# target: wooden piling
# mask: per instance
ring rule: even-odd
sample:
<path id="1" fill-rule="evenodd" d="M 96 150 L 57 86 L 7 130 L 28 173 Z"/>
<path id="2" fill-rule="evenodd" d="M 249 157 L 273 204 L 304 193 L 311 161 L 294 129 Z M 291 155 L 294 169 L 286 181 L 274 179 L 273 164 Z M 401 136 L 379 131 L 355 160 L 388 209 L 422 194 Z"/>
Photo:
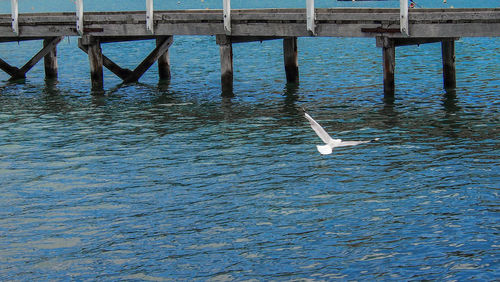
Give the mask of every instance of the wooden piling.
<path id="1" fill-rule="evenodd" d="M 382 38 L 382 42 L 383 64 L 383 73 L 384 95 L 394 95 L 395 89 L 395 45 L 393 40 L 388 38 Z"/>
<path id="2" fill-rule="evenodd" d="M 442 52 L 443 74 L 443 82 L 445 90 L 450 90 L 456 88 L 456 74 L 455 51 L 455 41 L 451 39 L 449 40 L 445 40 L 441 41 Z"/>
<path id="3" fill-rule="evenodd" d="M 104 88 L 103 77 L 103 58 L 101 46 L 100 42 L 97 38 L 89 37 L 83 37 L 79 39 L 82 41 L 81 45 L 87 45 L 88 54 L 90 67 L 91 81 L 91 86 L 92 84 L 91 90 L 96 93 L 102 92 Z"/>
<path id="4" fill-rule="evenodd" d="M 217 35 L 217 42 L 220 48 L 221 77 L 221 81 L 222 93 L 223 96 L 233 96 L 233 56 L 232 45 L 230 37 L 223 35 Z"/>
<path id="5" fill-rule="evenodd" d="M 283 44 L 284 62 L 286 75 L 287 83 L 298 83 L 299 81 L 298 53 L 297 41 L 297 37 L 287 37 L 283 39 Z"/>
<path id="6" fill-rule="evenodd" d="M 57 52 L 57 48 L 54 46 L 47 54 L 44 58 L 44 63 L 45 75 L 46 79 L 57 79 L 58 73 Z M 43 40 L 43 44 L 44 48 L 45 48 L 51 44 L 51 42 L 55 39 L 51 38 L 47 38 Z"/>
<path id="7" fill-rule="evenodd" d="M 167 48 L 167 51 L 162 54 L 158 59 L 158 67 L 159 79 L 162 80 L 169 80 L 171 79 L 170 58 L 169 54 L 169 50 Z M 156 46 L 159 47 L 165 39 L 160 37 L 156 39 Z M 173 40 L 173 38 L 171 35 L 170 38 L 171 36 Z"/>

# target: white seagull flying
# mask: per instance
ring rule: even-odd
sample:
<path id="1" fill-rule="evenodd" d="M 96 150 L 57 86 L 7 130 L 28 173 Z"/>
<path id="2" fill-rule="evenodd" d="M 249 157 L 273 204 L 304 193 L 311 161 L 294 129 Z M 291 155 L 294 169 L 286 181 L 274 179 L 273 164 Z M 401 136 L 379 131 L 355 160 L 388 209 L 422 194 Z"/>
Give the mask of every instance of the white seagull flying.
<path id="1" fill-rule="evenodd" d="M 335 139 L 331 138 L 329 134 L 325 131 L 323 127 L 318 123 L 308 114 L 304 112 L 305 116 L 309 121 L 312 128 L 321 139 L 326 145 L 317 145 L 317 148 L 320 153 L 324 155 L 332 153 L 333 148 L 337 147 L 352 146 L 379 140 L 379 138 L 367 141 L 343 141 L 340 139 Z"/>

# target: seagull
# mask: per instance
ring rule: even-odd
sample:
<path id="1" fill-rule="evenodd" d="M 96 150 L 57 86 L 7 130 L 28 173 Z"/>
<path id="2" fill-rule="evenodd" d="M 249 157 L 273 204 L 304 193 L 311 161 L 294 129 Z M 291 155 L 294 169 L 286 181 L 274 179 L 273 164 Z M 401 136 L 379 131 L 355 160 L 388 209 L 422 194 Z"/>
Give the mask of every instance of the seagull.
<path id="1" fill-rule="evenodd" d="M 331 154 L 334 148 L 338 147 L 351 146 L 367 143 L 379 140 L 379 137 L 372 140 L 366 141 L 343 141 L 340 139 L 335 139 L 331 138 L 329 134 L 325 131 L 323 127 L 318 123 L 306 112 L 304 112 L 306 118 L 309 122 L 312 128 L 321 139 L 326 145 L 317 145 L 317 148 L 320 153 L 324 155 Z"/>

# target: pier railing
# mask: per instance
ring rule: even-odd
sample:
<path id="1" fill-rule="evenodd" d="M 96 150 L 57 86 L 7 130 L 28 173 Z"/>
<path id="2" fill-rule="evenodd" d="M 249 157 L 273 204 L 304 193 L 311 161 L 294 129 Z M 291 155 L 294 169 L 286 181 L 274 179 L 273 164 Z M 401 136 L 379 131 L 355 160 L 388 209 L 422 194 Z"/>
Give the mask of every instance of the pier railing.
<path id="1" fill-rule="evenodd" d="M 309 33 L 315 36 L 316 32 L 316 12 L 314 2 L 314 0 L 306 0 L 306 19 L 307 23 L 306 26 Z M 400 0 L 400 29 L 402 34 L 409 36 L 408 17 L 408 0 Z M 223 17 L 224 29 L 227 35 L 231 35 L 231 0 L 223 0 Z M 154 35 L 154 0 L 146 0 L 146 29 Z M 84 8 L 83 4 L 84 0 L 75 0 L 76 10 L 76 15 L 77 19 L 76 24 L 76 29 L 80 35 L 83 35 L 84 27 L 83 21 L 84 13 Z M 12 28 L 13 32 L 17 35 L 19 35 L 19 5 L 18 0 L 11 0 L 11 6 Z"/>

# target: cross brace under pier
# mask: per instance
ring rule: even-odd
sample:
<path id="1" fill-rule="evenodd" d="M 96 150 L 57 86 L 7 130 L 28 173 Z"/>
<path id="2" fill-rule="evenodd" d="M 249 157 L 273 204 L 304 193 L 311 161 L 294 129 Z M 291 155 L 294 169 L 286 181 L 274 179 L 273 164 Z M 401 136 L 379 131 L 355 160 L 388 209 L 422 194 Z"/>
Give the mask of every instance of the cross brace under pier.
<path id="1" fill-rule="evenodd" d="M 103 38 L 88 36 L 84 36 L 78 42 L 79 48 L 88 54 L 89 58 L 92 86 L 93 92 L 102 92 L 104 88 L 103 75 L 103 65 L 126 83 L 137 82 L 144 73 L 158 60 L 159 73 L 160 79 L 170 79 L 170 63 L 168 51 L 173 42 L 173 36 L 162 36 L 146 38 Z M 120 42 L 134 40 L 143 40 L 146 39 L 156 39 L 156 48 L 133 70 L 126 69 L 121 67 L 102 53 L 101 43 Z"/>
<path id="2" fill-rule="evenodd" d="M 11 65 L 2 59 L 0 59 L 0 68 L 9 75 L 11 76 L 10 81 L 25 79 L 26 77 L 26 73 L 30 71 L 43 57 L 45 69 L 46 79 L 53 79 L 57 78 L 58 64 L 57 66 L 56 46 L 61 42 L 64 37 L 62 36 L 57 37 L 35 38 L 30 40 L 37 40 L 43 39 L 43 48 L 28 61 L 25 65 L 20 68 Z"/>

